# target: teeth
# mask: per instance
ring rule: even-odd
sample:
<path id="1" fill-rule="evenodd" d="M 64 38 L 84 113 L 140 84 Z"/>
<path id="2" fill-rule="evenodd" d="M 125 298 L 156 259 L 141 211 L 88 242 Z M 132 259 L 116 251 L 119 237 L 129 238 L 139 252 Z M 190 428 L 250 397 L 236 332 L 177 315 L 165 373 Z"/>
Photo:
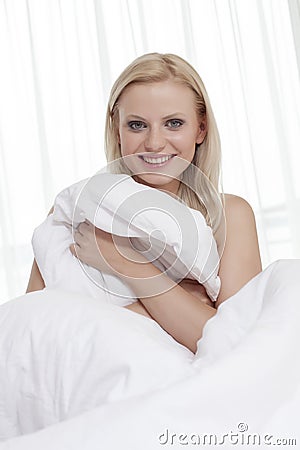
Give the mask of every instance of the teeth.
<path id="1" fill-rule="evenodd" d="M 160 157 L 158 158 L 154 158 L 143 156 L 142 155 L 143 160 L 147 162 L 147 163 L 156 164 L 160 164 L 165 162 L 169 160 L 172 156 L 173 155 L 169 155 L 169 156 Z"/>

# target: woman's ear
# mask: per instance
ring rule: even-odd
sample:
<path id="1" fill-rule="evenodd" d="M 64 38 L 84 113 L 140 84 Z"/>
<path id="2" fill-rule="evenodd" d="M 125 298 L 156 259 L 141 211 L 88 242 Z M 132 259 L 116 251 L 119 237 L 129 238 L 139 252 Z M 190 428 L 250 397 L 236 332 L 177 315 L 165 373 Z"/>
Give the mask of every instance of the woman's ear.
<path id="1" fill-rule="evenodd" d="M 205 138 L 207 133 L 207 129 L 206 118 L 202 119 L 199 125 L 199 130 L 196 141 L 196 144 L 201 144 Z"/>

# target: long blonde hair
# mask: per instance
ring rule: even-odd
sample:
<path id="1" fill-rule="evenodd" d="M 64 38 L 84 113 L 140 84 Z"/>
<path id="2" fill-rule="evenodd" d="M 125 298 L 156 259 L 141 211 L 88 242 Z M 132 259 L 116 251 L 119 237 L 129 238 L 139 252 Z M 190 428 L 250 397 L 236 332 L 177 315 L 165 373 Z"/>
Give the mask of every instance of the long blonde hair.
<path id="1" fill-rule="evenodd" d="M 221 150 L 219 134 L 214 116 L 205 87 L 199 75 L 191 65 L 179 56 L 172 54 L 149 53 L 137 58 L 124 70 L 115 82 L 111 90 L 107 109 L 105 135 L 105 147 L 107 162 L 118 160 L 122 157 L 118 136 L 119 126 L 118 101 L 125 88 L 135 83 L 143 84 L 164 81 L 169 79 L 187 86 L 193 91 L 196 102 L 196 110 L 200 119 L 206 119 L 207 134 L 203 142 L 195 147 L 195 153 L 192 163 L 183 173 L 177 196 L 190 207 L 201 211 L 207 222 L 212 228 L 215 233 L 222 222 L 222 196 L 220 190 Z M 126 166 L 120 162 L 119 166 L 114 168 L 115 172 L 128 173 Z"/>

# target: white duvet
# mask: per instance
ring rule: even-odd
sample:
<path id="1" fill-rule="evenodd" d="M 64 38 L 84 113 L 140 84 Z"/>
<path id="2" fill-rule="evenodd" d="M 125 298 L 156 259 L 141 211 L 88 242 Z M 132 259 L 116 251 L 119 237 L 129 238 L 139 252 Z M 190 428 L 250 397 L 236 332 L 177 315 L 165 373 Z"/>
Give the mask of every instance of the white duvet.
<path id="1" fill-rule="evenodd" d="M 299 357 L 300 325 L 300 260 L 276 261 L 219 307 L 215 316 L 207 322 L 194 354 L 177 342 L 153 320 L 122 307 L 136 300 L 133 293 L 116 280 L 80 264 L 70 253 L 69 246 L 72 241 L 72 227 L 87 219 L 106 230 L 135 239 L 140 246 L 146 245 L 147 235 L 152 237 L 150 253 L 162 271 L 172 267 L 168 274 L 176 281 L 187 275 L 204 284 L 211 298 L 215 300 L 220 286 L 217 249 L 211 232 L 200 213 L 185 207 L 167 195 L 140 185 L 123 176 L 100 175 L 87 184 L 83 181 L 63 191 L 56 200 L 54 212 L 36 231 L 33 240 L 35 255 L 47 287 L 42 291 L 27 294 L 6 303 L 0 307 L 0 450 L 63 450 L 153 450 L 163 448 L 198 448 L 204 446 L 229 449 L 233 447 L 268 448 L 283 444 L 285 448 L 300 448 L 300 361 Z M 172 211 L 171 222 L 157 206 L 167 201 L 166 211 Z M 117 194 L 107 195 L 112 185 L 117 188 Z M 105 195 L 101 197 L 101 215 L 98 195 L 103 187 Z M 136 206 L 141 213 L 136 215 Z"/>
<path id="2" fill-rule="evenodd" d="M 276 261 L 219 307 L 216 315 L 206 324 L 195 355 L 176 342 L 153 321 L 116 305 L 102 303 L 92 298 L 49 289 L 20 297 L 1 306 L 0 313 L 0 390 L 0 422 L 1 450 L 31 449 L 114 450 L 148 450 L 163 448 L 197 448 L 201 446 L 224 448 L 268 448 L 280 445 L 286 448 L 299 448 L 300 366 L 299 352 L 300 332 L 300 260 Z M 260 446 L 250 445 L 259 440 Z"/>

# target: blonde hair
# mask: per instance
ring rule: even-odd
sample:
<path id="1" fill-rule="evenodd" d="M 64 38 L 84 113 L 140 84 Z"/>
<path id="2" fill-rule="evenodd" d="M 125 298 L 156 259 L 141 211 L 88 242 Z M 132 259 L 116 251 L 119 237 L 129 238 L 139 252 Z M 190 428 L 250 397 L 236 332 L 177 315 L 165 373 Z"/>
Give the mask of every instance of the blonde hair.
<path id="1" fill-rule="evenodd" d="M 190 207 L 201 211 L 205 218 L 208 225 L 210 225 L 215 233 L 221 223 L 222 217 L 222 195 L 220 191 L 221 149 L 219 135 L 215 119 L 205 87 L 199 75 L 191 65 L 179 56 L 172 54 L 149 53 L 135 59 L 120 75 L 112 87 L 108 103 L 105 134 L 105 149 L 108 162 L 119 160 L 119 165 L 114 167 L 114 172 L 123 173 L 128 173 L 128 169 L 120 160 L 122 156 L 118 138 L 119 119 L 118 114 L 118 100 L 128 86 L 136 83 L 144 84 L 169 80 L 183 84 L 192 89 L 196 102 L 196 110 L 200 119 L 205 119 L 206 123 L 207 133 L 203 143 L 195 147 L 196 151 L 192 163 L 183 173 L 177 196 Z"/>

